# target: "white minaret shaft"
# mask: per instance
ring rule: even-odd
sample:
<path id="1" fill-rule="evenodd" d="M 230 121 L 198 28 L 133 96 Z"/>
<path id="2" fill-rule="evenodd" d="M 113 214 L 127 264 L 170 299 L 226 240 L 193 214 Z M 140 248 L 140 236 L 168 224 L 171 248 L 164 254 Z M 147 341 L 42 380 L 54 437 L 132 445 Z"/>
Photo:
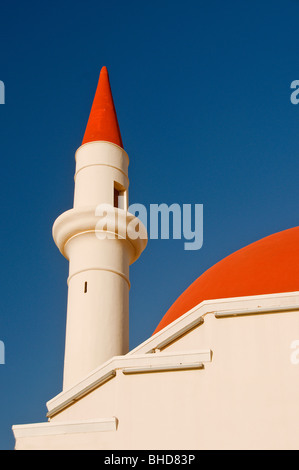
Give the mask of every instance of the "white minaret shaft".
<path id="1" fill-rule="evenodd" d="M 99 83 L 83 144 L 76 152 L 76 162 L 74 208 L 59 216 L 53 227 L 53 239 L 62 253 L 69 261 L 68 296 L 63 388 L 68 389 L 93 370 L 113 356 L 126 354 L 129 349 L 129 267 L 139 256 L 147 244 L 146 230 L 140 221 L 127 212 L 128 200 L 128 169 L 129 159 L 116 137 L 120 136 L 118 127 L 114 124 L 115 135 L 107 133 L 107 121 L 111 128 L 110 116 L 112 96 L 107 100 L 108 75 L 105 67 L 101 72 Z M 136 226 L 138 221 L 138 237 L 129 238 L 128 225 Z M 105 120 L 101 122 L 100 130 L 97 127 L 99 118 L 98 107 L 104 109 Z M 100 98 L 104 95 L 104 104 Z M 111 141 L 103 140 L 107 136 Z"/>

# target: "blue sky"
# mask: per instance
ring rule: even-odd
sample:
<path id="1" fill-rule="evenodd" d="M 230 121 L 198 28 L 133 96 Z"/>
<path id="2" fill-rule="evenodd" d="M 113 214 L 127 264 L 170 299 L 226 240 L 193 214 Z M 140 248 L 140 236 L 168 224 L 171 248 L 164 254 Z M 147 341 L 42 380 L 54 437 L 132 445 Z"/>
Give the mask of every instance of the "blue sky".
<path id="1" fill-rule="evenodd" d="M 49 2 L 7 2 L 1 6 L 0 23 L 1 52 L 0 79 L 5 83 L 6 103 L 0 106 L 1 284 L 0 340 L 5 344 L 5 365 L 0 365 L 0 449 L 12 449 L 14 445 L 11 425 L 46 421 L 46 402 L 61 391 L 63 367 L 68 265 L 54 244 L 51 233 L 54 219 L 73 204 L 74 153 L 81 144 L 100 70 L 104 64 L 108 69 L 124 146 L 129 155 L 130 203 L 153 204 L 204 204 L 204 244 L 199 251 L 185 251 L 183 240 L 150 240 L 146 250 L 131 269 L 130 318 L 130 348 L 134 347 L 151 335 L 163 315 L 179 295 L 201 274 L 212 265 L 232 252 L 267 235 L 298 225 L 299 193 L 299 107 L 290 103 L 291 81 L 299 79 L 298 17 L 299 2 L 294 0 L 249 1 L 217 0 L 155 1 L 58 1 Z"/>

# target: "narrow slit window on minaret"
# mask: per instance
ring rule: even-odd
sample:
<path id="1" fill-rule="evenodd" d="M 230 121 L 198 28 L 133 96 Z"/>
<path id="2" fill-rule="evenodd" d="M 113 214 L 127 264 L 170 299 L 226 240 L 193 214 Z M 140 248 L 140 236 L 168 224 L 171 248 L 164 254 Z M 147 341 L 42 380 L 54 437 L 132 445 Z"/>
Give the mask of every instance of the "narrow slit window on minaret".
<path id="1" fill-rule="evenodd" d="M 114 207 L 117 208 L 121 209 L 125 209 L 126 203 L 126 193 L 125 188 L 122 187 L 119 183 L 115 182 L 114 183 Z"/>
<path id="2" fill-rule="evenodd" d="M 85 281 L 84 288 L 84 293 L 87 293 L 87 281 Z"/>
<path id="3" fill-rule="evenodd" d="M 117 208 L 119 207 L 119 197 L 120 193 L 114 186 L 114 207 Z"/>

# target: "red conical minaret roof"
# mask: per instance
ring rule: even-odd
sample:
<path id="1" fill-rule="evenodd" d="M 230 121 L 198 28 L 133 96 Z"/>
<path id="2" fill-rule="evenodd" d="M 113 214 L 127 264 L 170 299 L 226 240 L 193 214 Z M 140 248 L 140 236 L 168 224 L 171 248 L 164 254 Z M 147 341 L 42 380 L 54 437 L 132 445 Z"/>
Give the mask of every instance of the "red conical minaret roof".
<path id="1" fill-rule="evenodd" d="M 103 67 L 101 70 L 97 88 L 91 110 L 85 133 L 83 140 L 82 145 L 88 142 L 99 141 L 107 141 L 115 144 L 123 148 L 122 140 L 120 132 L 112 95 L 107 68 Z"/>

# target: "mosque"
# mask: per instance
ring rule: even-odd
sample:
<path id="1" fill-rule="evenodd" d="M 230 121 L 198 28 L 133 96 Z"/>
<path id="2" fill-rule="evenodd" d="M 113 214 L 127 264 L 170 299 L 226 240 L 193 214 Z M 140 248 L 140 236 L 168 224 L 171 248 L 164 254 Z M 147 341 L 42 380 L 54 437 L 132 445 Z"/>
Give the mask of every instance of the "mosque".
<path id="1" fill-rule="evenodd" d="M 298 449 L 299 394 L 299 226 L 264 238 L 230 255 L 206 271 L 178 298 L 158 324 L 152 336 L 133 350 L 129 351 L 129 267 L 140 257 L 147 244 L 147 232 L 141 221 L 128 212 L 128 172 L 129 158 L 123 147 L 106 67 L 102 67 L 83 141 L 75 156 L 76 164 L 73 208 L 58 216 L 53 226 L 53 238 L 62 255 L 69 261 L 68 294 L 63 385 L 61 392 L 47 402 L 46 422 L 13 426 L 16 450 L 137 450 L 141 449 L 208 450 Z M 141 236 L 134 238 L 127 227 L 138 224 Z M 99 207 L 109 207 L 108 211 L 98 211 Z"/>

